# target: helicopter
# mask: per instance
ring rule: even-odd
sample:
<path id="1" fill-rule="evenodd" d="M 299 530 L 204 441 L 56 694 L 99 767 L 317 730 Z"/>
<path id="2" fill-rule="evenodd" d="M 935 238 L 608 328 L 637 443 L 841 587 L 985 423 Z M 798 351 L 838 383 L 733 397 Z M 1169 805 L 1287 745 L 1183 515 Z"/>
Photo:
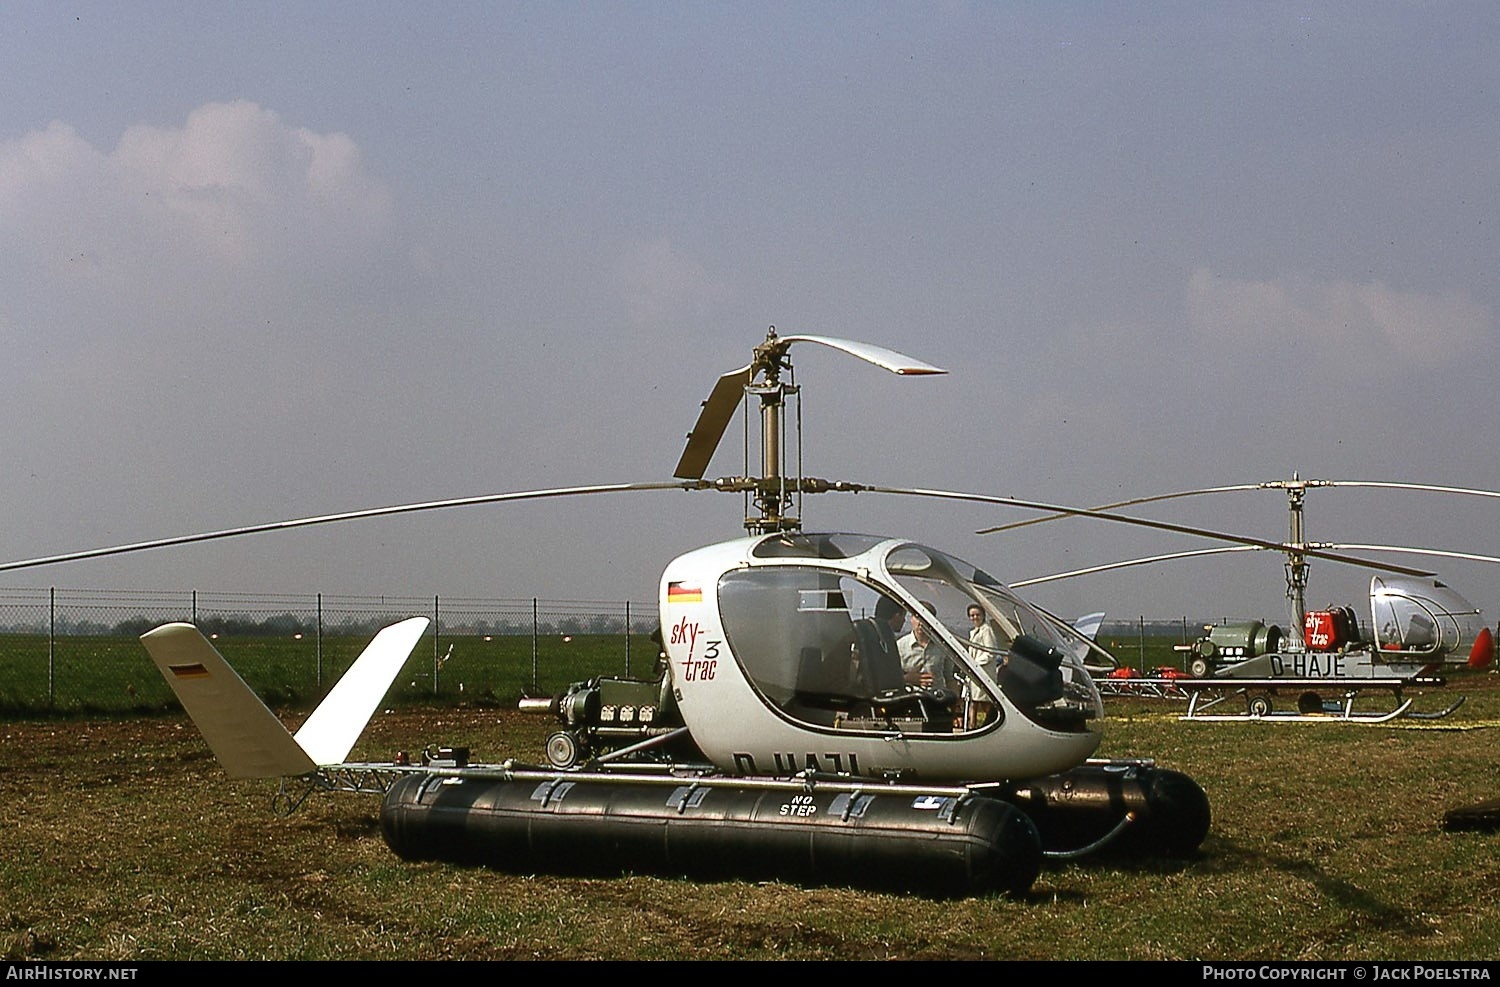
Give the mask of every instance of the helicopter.
<path id="1" fill-rule="evenodd" d="M 1225 621 L 1205 626 L 1203 637 L 1173 649 L 1184 655 L 1182 671 L 1166 666 L 1144 676 L 1124 667 L 1092 667 L 1105 694 L 1187 698 L 1189 705 L 1183 719 L 1301 721 L 1334 718 L 1352 722 L 1385 723 L 1399 718 L 1442 719 L 1462 706 L 1462 697 L 1439 711 L 1417 711 L 1403 693 L 1408 688 L 1446 686 L 1445 669 L 1485 670 L 1494 664 L 1495 641 L 1481 610 L 1429 571 L 1336 554 L 1349 551 L 1390 551 L 1500 562 L 1489 556 L 1369 544 L 1353 545 L 1308 543 L 1304 537 L 1304 503 L 1307 490 L 1322 487 L 1372 487 L 1489 496 L 1494 492 L 1423 484 L 1303 479 L 1294 473 L 1292 479 L 1210 488 L 1133 499 L 1097 508 L 1101 511 L 1159 500 L 1253 489 L 1283 489 L 1288 496 L 1289 538 L 1283 546 L 1249 545 L 1227 546 L 1129 560 L 1016 582 L 1016 588 L 1080 575 L 1185 558 L 1277 547 L 1285 553 L 1289 630 L 1260 620 Z M 1370 577 L 1368 625 L 1347 605 L 1311 610 L 1304 605 L 1309 569 L 1307 558 L 1314 551 L 1329 553 L 1323 557 L 1385 571 Z M 1379 710 L 1355 709 L 1355 699 L 1371 691 L 1389 693 L 1391 704 Z M 987 534 L 1066 516 L 1055 515 L 983 529 Z M 1284 692 L 1297 695 L 1295 711 L 1275 709 L 1276 698 Z M 1217 708 L 1232 697 L 1245 700 L 1242 711 L 1226 713 Z M 1338 700 L 1323 699 L 1324 690 L 1340 693 Z"/>
<path id="2" fill-rule="evenodd" d="M 800 397 L 788 351 L 798 343 L 826 346 L 901 376 L 943 375 L 943 369 L 873 344 L 819 335 L 777 335 L 773 326 L 746 366 L 720 376 L 689 435 L 671 481 L 525 491 L 325 515 L 0 564 L 0 571 L 361 518 L 488 503 L 633 490 L 719 490 L 743 495 L 745 536 L 688 552 L 667 563 L 659 581 L 659 661 L 651 678 L 598 676 L 550 697 L 522 697 L 519 709 L 555 718 L 542 763 L 477 763 L 466 746 L 444 746 L 382 764 L 344 760 L 427 624 L 415 617 L 383 629 L 293 736 L 194 625 L 171 622 L 142 635 L 142 644 L 230 776 L 282 779 L 275 806 L 290 813 L 315 790 L 379 794 L 382 837 L 397 855 L 532 873 L 650 871 L 699 878 L 764 878 L 868 886 L 922 894 L 1026 893 L 1045 862 L 1113 851 L 1181 857 L 1197 852 L 1211 825 L 1209 800 L 1196 780 L 1147 759 L 1099 759 L 1104 706 L 1072 625 L 1023 600 L 990 573 L 941 550 L 899 536 L 804 531 L 800 516 L 804 494 L 867 491 L 1065 511 L 1154 527 L 1161 523 L 1011 498 L 877 486 L 803 476 L 788 474 L 786 402 Z M 759 404 L 761 475 L 745 475 L 704 479 L 714 452 L 740 404 Z"/>

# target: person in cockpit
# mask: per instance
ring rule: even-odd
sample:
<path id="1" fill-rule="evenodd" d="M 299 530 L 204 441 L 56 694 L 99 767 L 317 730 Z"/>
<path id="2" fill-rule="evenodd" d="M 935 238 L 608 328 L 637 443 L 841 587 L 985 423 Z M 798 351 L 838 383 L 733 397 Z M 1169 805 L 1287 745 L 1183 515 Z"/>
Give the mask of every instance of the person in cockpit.
<path id="1" fill-rule="evenodd" d="M 898 641 L 904 678 L 907 683 L 925 688 L 944 690 L 954 690 L 954 675 L 947 649 L 931 631 L 924 616 L 914 612 L 910 616 L 912 630 Z M 923 607 L 927 613 L 935 615 L 932 605 L 923 601 Z"/>
<path id="2" fill-rule="evenodd" d="M 969 635 L 971 660 L 987 678 L 994 679 L 998 668 L 1004 662 L 999 633 L 994 624 L 988 620 L 984 608 L 977 603 L 971 603 L 966 610 L 971 626 Z M 987 723 L 993 711 L 993 703 L 990 696 L 976 683 L 966 680 L 962 683 L 966 725 L 972 727 Z"/>

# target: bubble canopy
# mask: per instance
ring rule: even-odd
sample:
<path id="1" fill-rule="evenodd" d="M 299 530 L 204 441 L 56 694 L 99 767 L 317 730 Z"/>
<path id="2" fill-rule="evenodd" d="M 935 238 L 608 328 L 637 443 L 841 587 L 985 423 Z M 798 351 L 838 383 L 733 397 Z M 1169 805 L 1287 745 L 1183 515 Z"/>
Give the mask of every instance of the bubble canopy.
<path id="1" fill-rule="evenodd" d="M 1100 698 L 1077 653 L 1049 619 L 983 570 L 948 554 L 911 541 L 863 534 L 794 532 L 757 538 L 749 553 L 752 566 L 727 571 L 720 577 L 717 597 L 725 632 L 737 661 L 765 702 L 796 720 L 812 725 L 854 728 L 847 713 L 874 699 L 899 692 L 924 694 L 920 707 L 928 730 L 961 735 L 994 729 L 1015 714 L 1046 728 L 1067 732 L 1094 731 L 1103 712 Z"/>

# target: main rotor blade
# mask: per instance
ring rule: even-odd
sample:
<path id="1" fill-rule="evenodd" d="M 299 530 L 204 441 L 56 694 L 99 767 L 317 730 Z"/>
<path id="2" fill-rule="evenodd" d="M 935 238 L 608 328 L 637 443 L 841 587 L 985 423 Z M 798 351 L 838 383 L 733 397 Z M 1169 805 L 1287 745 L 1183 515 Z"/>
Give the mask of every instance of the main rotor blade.
<path id="1" fill-rule="evenodd" d="M 787 344 L 802 341 L 816 343 L 833 348 L 900 375 L 922 375 L 945 374 L 946 370 L 886 348 L 863 342 L 819 335 L 787 335 L 778 337 L 780 342 Z"/>
<path id="2" fill-rule="evenodd" d="M 701 484 L 690 482 L 650 482 L 616 484 L 523 491 L 392 506 L 279 521 L 223 530 L 146 541 L 44 557 L 0 563 L 0 572 L 60 563 L 90 559 L 253 534 L 367 518 L 494 503 L 603 493 L 679 489 L 690 490 L 703 488 Z"/>
<path id="3" fill-rule="evenodd" d="M 1102 511 L 1006 497 L 940 490 L 862 486 L 862 490 L 870 492 L 984 503 L 1046 511 L 1058 514 L 1086 517 L 1214 539 L 1235 544 L 1249 545 L 1279 551 L 1409 575 L 1428 577 L 1434 574 L 1428 571 L 1336 554 L 1316 547 L 1264 540 L 1245 536 Z"/>
<path id="4" fill-rule="evenodd" d="M 1339 550 L 1370 551 L 1383 551 L 1457 559 L 1461 560 L 1500 563 L 1500 557 L 1440 550 L 1375 544 L 1329 544 L 1324 547 Z"/>
<path id="5" fill-rule="evenodd" d="M 1260 545 L 1239 545 L 1150 556 L 1067 571 L 1008 583 L 1014 589 L 1091 574 L 1166 561 L 1220 554 L 1264 550 Z M 1339 551 L 1381 551 L 1494 563 L 1500 563 L 1500 557 L 1450 551 L 1378 544 L 1319 543 L 1318 548 Z"/>
<path id="6" fill-rule="evenodd" d="M 1349 481 L 1308 479 L 1294 479 L 1213 487 L 1135 498 L 1095 507 L 1094 510 L 1111 510 L 1131 506 L 1199 495 L 1259 489 L 1274 489 L 1332 487 L 1375 488 L 1442 493 L 1493 498 L 1500 498 L 1500 491 L 1393 481 Z M 1055 514 L 979 529 L 976 534 L 997 533 L 1057 519 L 1068 515 Z"/>
<path id="7" fill-rule="evenodd" d="M 1220 554 L 1267 550 L 1261 546 L 1255 545 L 1236 545 L 1151 556 L 1105 564 L 1008 583 L 1011 588 L 1019 588 L 1091 574 L 1165 561 Z"/>
<path id="8" fill-rule="evenodd" d="M 1249 490 L 1262 488 L 1263 484 L 1237 484 L 1226 486 L 1207 488 L 1141 497 L 1097 506 L 1090 510 L 1103 511 L 1115 510 L 1119 508 L 1180 498 L 1216 493 Z M 1010 530 L 1058 519 L 1069 516 L 1061 513 L 1054 513 L 1049 515 L 976 530 L 976 534 L 987 534 Z"/>
<path id="9" fill-rule="evenodd" d="M 1306 481 L 1307 486 L 1354 487 L 1392 489 L 1444 493 L 1491 498 L 1500 498 L 1500 491 L 1427 484 L 1391 481 L 1351 481 L 1324 480 L 1320 481 Z"/>
<path id="10" fill-rule="evenodd" d="M 683 479 L 701 480 L 730 420 L 738 407 L 752 374 L 752 366 L 748 365 L 741 369 L 722 375 L 705 401 L 673 475 Z"/>

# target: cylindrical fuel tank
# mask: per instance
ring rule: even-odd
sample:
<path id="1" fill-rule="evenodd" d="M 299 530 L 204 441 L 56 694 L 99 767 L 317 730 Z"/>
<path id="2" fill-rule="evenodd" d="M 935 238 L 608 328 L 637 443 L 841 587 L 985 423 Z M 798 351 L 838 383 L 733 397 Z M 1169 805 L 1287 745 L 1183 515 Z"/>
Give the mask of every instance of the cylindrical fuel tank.
<path id="1" fill-rule="evenodd" d="M 1257 657 L 1280 649 L 1283 633 L 1277 625 L 1268 625 L 1258 621 L 1220 624 L 1211 628 L 1208 634 L 1208 640 L 1213 646 L 1212 653 L 1224 660 Z"/>
<path id="2" fill-rule="evenodd" d="M 983 796 L 881 792 L 876 784 L 867 791 L 693 785 L 560 776 L 546 779 L 445 778 L 414 774 L 395 782 L 385 796 L 381 813 L 381 830 L 390 849 L 407 860 L 436 860 L 489 866 L 515 873 L 609 874 L 633 871 L 705 879 L 778 879 L 801 883 L 852 885 L 946 897 L 989 892 L 1024 893 L 1040 872 L 1042 853 L 1038 831 L 1026 814 L 1002 800 Z"/>
<path id="3" fill-rule="evenodd" d="M 1188 775 L 1143 763 L 1124 761 L 1087 764 L 1063 773 L 1033 780 L 1014 787 L 1008 797 L 1036 823 L 1045 852 L 1066 852 L 1090 845 L 1111 833 L 1128 812 L 1133 818 L 1100 852 L 1131 852 L 1178 857 L 1194 853 L 1207 835 L 1211 817 L 1208 799 L 1201 787 Z"/>

